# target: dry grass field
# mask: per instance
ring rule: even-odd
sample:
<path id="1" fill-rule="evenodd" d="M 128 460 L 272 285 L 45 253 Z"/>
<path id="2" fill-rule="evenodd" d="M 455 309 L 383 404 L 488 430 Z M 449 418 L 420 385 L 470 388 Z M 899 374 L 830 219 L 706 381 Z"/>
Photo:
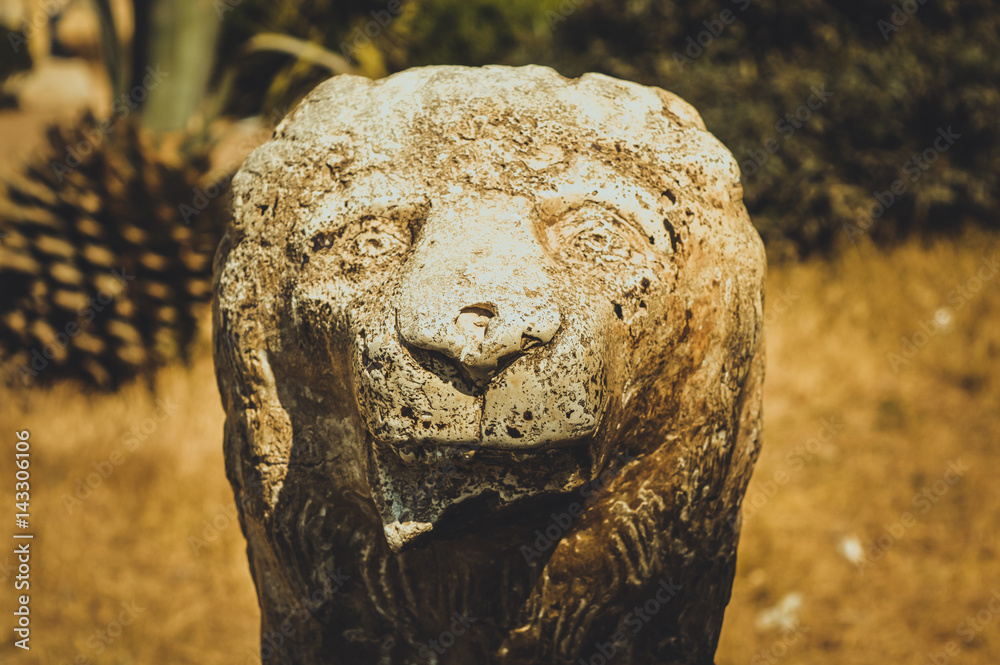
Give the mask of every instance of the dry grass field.
<path id="1" fill-rule="evenodd" d="M 768 373 L 765 402 L 765 445 L 748 494 L 738 573 L 717 659 L 719 665 L 778 663 L 852 665 L 994 664 L 1000 662 L 1000 599 L 1000 564 L 997 539 L 1000 495 L 996 449 L 1000 443 L 1000 273 L 1000 237 L 975 234 L 926 246 L 913 242 L 887 254 L 860 243 L 831 263 L 817 261 L 771 269 L 768 291 Z M 86 397 L 67 385 L 46 391 L 19 389 L 0 395 L 0 504 L 7 527 L 0 555 L 1 662 L 54 664 L 253 664 L 258 610 L 224 474 L 221 450 L 222 412 L 206 350 L 192 368 L 167 368 L 152 391 L 138 385 L 111 396 Z M 31 652 L 12 647 L 13 521 L 14 431 L 31 430 L 31 574 Z"/>

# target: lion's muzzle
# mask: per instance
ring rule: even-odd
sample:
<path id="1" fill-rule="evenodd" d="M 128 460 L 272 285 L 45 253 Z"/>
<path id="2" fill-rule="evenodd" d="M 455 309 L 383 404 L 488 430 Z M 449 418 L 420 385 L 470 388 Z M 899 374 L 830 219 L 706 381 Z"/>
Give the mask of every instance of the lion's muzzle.
<path id="1" fill-rule="evenodd" d="M 393 301 L 353 320 L 356 331 L 352 359 L 360 414 L 371 437 L 370 478 L 391 542 L 397 547 L 430 528 L 455 504 L 488 495 L 499 506 L 543 491 L 563 490 L 585 480 L 609 396 L 609 364 L 616 357 L 605 346 L 612 336 L 606 308 L 587 307 L 598 299 L 587 293 L 585 282 L 560 273 L 534 234 L 535 211 L 523 198 L 496 194 L 485 198 L 460 198 L 432 210 L 402 270 Z M 424 479 L 442 464 L 459 471 L 429 490 Z M 517 462 L 516 457 L 530 465 L 530 473 L 483 473 L 490 464 L 498 470 Z M 467 224 L 468 215 L 476 215 L 481 223 Z M 478 479 L 471 485 L 463 481 L 462 476 Z M 495 453 L 512 458 L 504 463 Z"/>

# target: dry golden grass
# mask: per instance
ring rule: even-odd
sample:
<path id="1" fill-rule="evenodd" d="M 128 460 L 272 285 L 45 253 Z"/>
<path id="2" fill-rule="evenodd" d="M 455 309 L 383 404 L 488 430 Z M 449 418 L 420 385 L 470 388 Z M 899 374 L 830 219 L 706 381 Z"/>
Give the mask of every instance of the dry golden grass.
<path id="1" fill-rule="evenodd" d="M 14 430 L 31 430 L 31 531 L 35 534 L 31 576 L 32 650 L 24 654 L 6 638 L 0 648 L 0 662 L 61 664 L 245 663 L 255 640 L 259 615 L 240 530 L 233 513 L 232 497 L 224 476 L 221 446 L 223 416 L 209 358 L 205 355 L 190 372 L 177 368 L 165 370 L 153 394 L 138 386 L 109 397 L 86 399 L 66 387 L 31 396 L 26 408 L 19 394 L 5 396 L 0 413 L 0 430 L 8 440 L 0 465 L 2 500 L 11 532 L 15 531 L 12 489 Z M 10 581 L 5 580 L 0 613 L 6 618 L 2 630 L 8 635 L 13 609 Z M 176 411 L 160 423 L 157 401 L 176 407 Z M 10 547 L 0 552 L 0 578 Z M 140 611 L 119 616 L 132 601 Z M 216 534 L 205 526 L 217 519 L 221 530 Z M 133 426 L 147 439 L 131 440 Z M 96 485 L 87 496 L 84 484 Z"/>
<path id="2" fill-rule="evenodd" d="M 746 517 L 738 574 L 718 656 L 719 664 L 807 663 L 924 665 L 951 642 L 957 654 L 937 663 L 1000 663 L 1000 618 L 987 609 L 993 589 L 1000 590 L 996 524 L 1000 506 L 994 450 L 1000 431 L 996 408 L 1000 402 L 1000 275 L 987 282 L 960 307 L 948 302 L 948 292 L 975 276 L 983 258 L 1000 252 L 1000 237 L 976 235 L 923 247 L 913 243 L 887 255 L 865 247 L 853 249 L 832 264 L 816 262 L 773 269 L 769 280 L 769 359 L 765 401 L 765 444 L 747 499 L 757 505 Z M 32 448 L 32 651 L 24 654 L 5 639 L 0 648 L 0 661 L 54 664 L 113 663 L 232 664 L 252 662 L 258 612 L 238 527 L 232 517 L 221 452 L 222 414 L 207 356 L 190 369 L 166 369 L 152 394 L 136 386 L 113 396 L 87 398 L 69 388 L 4 394 L 0 400 L 0 430 L 7 441 L 0 456 L 0 499 L 13 533 L 13 432 L 30 428 Z M 852 537 L 866 550 L 909 511 L 915 521 L 863 572 L 841 550 Z M 897 374 L 887 357 L 943 307 L 952 317 Z M 780 628 L 758 626 L 761 615 L 791 594 L 800 594 L 800 610 L 784 613 L 803 629 L 784 638 Z M 81 503 L 67 507 L 65 499 L 118 449 L 121 463 Z M 933 503 L 914 505 L 914 495 L 944 478 L 950 460 L 960 460 L 969 470 Z M 13 611 L 10 546 L 0 551 L 2 631 L 9 637 Z M 157 399 L 173 401 L 177 412 L 156 426 L 132 453 L 123 439 L 132 427 L 152 426 Z M 134 603 L 143 610 L 117 635 L 122 603 Z M 984 624 L 968 644 L 961 623 L 978 614 Z M 212 537 L 205 524 L 217 519 L 222 530 L 196 552 L 190 539 Z M 843 427 L 826 441 L 815 440 L 826 418 Z M 102 646 L 99 631 L 111 631 L 114 640 Z"/>
<path id="3" fill-rule="evenodd" d="M 769 313 L 764 447 L 746 499 L 761 506 L 747 516 L 741 543 L 738 573 L 717 659 L 722 664 L 773 662 L 768 658 L 787 651 L 785 662 L 922 665 L 952 643 L 952 653 L 938 663 L 1000 663 L 1000 618 L 987 609 L 979 618 L 988 620 L 971 642 L 961 624 L 988 606 L 993 589 L 1000 591 L 997 539 L 1000 490 L 996 482 L 1000 392 L 1000 273 L 963 302 L 948 293 L 975 276 L 984 259 L 1000 255 L 1000 238 L 976 234 L 924 248 L 914 242 L 886 256 L 867 247 L 850 250 L 832 265 L 812 263 L 771 271 L 768 289 L 769 306 L 777 303 L 782 292 L 797 297 L 783 313 Z M 783 638 L 778 629 L 757 630 L 759 613 L 795 593 L 801 594 L 801 633 Z M 948 327 L 932 336 L 897 373 L 887 355 L 901 352 L 902 337 L 910 338 L 941 309 L 952 317 Z M 914 495 L 944 479 L 952 459 L 970 467 L 954 485 L 938 485 L 933 504 Z M 842 542 L 853 537 L 879 560 L 858 567 L 841 552 Z M 826 442 L 816 441 L 823 419 L 835 418 L 844 428 Z M 872 548 L 888 528 L 903 535 L 895 541 L 887 536 L 878 550 Z M 914 515 L 907 528 L 899 525 L 904 512 Z M 816 451 L 808 460 L 794 451 Z"/>

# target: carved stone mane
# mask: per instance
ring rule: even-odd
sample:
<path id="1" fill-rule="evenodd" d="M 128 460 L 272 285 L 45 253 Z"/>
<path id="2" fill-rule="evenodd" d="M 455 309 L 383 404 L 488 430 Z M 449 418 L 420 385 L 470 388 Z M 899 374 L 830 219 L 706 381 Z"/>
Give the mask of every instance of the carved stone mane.
<path id="1" fill-rule="evenodd" d="M 271 141 L 252 153 L 234 180 L 233 221 L 217 254 L 214 321 L 217 376 L 226 412 L 225 451 L 262 611 L 262 657 L 269 663 L 417 664 L 613 663 L 711 663 L 733 580 L 741 500 L 759 449 L 764 250 L 744 208 L 737 164 L 688 104 L 670 93 L 593 73 L 571 80 L 535 67 L 415 68 L 377 81 L 342 75 L 320 85 L 281 123 Z"/>

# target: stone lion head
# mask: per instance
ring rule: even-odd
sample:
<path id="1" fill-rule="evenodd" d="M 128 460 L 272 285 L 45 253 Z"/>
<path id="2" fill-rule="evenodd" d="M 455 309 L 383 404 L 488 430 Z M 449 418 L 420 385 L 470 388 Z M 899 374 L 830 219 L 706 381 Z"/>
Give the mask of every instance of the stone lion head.
<path id="1" fill-rule="evenodd" d="M 379 565 L 394 583 L 405 583 L 403 566 L 452 566 L 437 582 L 509 595 L 475 658 L 514 658 L 519 649 L 568 658 L 582 650 L 546 632 L 551 606 L 570 581 L 552 576 L 559 567 L 602 578 L 605 559 L 627 573 L 600 594 L 610 608 L 658 576 L 682 577 L 693 556 L 721 575 L 721 606 L 727 598 L 737 535 L 731 526 L 756 456 L 762 367 L 763 248 L 744 208 L 738 166 L 689 105 L 670 93 L 593 73 L 571 81 L 544 67 L 417 68 L 377 81 L 342 75 L 319 85 L 278 127 L 272 140 L 251 154 L 233 181 L 233 222 L 217 253 L 215 323 L 217 374 L 226 412 L 226 454 L 267 624 L 288 614 L 290 601 L 326 584 L 318 570 Z M 428 619 L 400 594 L 381 601 L 373 588 L 333 600 L 309 617 L 320 644 L 363 644 L 384 626 L 415 650 Z M 585 488 L 592 492 L 549 549 L 533 546 L 556 514 L 549 509 Z M 472 576 L 493 574 L 483 544 L 517 584 L 491 591 Z M 580 634 L 607 620 L 575 618 Z M 352 626 L 329 627 L 334 615 Z"/>

